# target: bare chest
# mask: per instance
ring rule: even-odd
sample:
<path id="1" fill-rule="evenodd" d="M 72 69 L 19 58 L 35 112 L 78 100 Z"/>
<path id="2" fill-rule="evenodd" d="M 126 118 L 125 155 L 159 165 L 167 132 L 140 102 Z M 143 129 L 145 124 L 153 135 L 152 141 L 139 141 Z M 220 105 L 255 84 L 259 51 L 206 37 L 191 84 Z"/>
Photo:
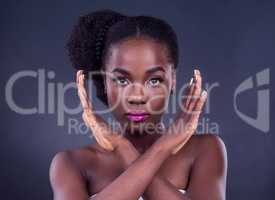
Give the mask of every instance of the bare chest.
<path id="1" fill-rule="evenodd" d="M 192 163 L 192 158 L 185 156 L 178 155 L 176 156 L 172 156 L 167 159 L 160 168 L 157 173 L 159 175 L 163 178 L 168 181 L 177 188 L 181 189 L 185 189 L 187 187 Z M 119 176 L 124 172 L 120 169 L 116 163 L 107 162 L 98 163 L 98 168 L 91 170 L 86 168 L 87 182 L 87 189 L 90 195 L 97 193 L 107 186 Z"/>

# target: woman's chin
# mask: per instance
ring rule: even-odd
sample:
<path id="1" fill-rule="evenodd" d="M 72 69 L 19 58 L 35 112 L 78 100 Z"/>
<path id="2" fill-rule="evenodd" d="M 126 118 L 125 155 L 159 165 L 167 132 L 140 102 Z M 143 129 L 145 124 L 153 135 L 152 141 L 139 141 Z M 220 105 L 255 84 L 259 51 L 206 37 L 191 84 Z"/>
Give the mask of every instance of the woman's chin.
<path id="1" fill-rule="evenodd" d="M 127 127 L 126 130 L 129 134 L 136 136 L 139 136 L 147 134 L 152 134 L 150 133 L 154 134 L 154 129 L 150 123 L 146 122 L 130 122 Z"/>

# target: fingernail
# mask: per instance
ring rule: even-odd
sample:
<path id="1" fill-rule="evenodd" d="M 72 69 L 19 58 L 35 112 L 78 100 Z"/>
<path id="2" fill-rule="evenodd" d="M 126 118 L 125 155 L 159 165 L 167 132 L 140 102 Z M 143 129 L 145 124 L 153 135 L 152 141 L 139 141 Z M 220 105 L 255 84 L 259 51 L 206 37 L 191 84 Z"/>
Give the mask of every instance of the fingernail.
<path id="1" fill-rule="evenodd" d="M 206 97 L 207 95 L 207 93 L 205 89 L 201 94 L 202 97 Z"/>
<path id="2" fill-rule="evenodd" d="M 194 80 L 196 83 L 197 79 L 197 70 L 195 68 L 194 73 Z"/>
<path id="3" fill-rule="evenodd" d="M 193 79 L 192 77 L 189 83 L 190 86 L 193 82 Z"/>

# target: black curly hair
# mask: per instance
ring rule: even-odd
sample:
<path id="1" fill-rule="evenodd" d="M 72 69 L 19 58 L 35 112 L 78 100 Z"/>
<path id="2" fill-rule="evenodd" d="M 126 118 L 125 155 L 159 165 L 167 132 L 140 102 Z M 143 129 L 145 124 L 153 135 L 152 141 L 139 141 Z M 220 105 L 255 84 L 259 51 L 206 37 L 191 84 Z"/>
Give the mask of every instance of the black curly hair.
<path id="1" fill-rule="evenodd" d="M 179 53 L 178 46 L 177 37 L 172 27 L 163 20 L 149 16 L 127 16 L 112 10 L 106 9 L 99 10 L 80 16 L 76 25 L 75 24 L 66 45 L 73 67 L 78 70 L 84 70 L 84 73 L 91 72 L 100 72 L 104 67 L 105 61 L 109 47 L 114 44 L 131 37 L 141 37 L 141 36 L 149 38 L 164 44 L 168 50 L 168 56 L 175 69 L 178 64 L 178 57 Z M 96 96 L 106 105 L 108 105 L 107 96 L 104 92 L 104 78 L 102 74 L 96 73 L 98 75 L 92 75 L 92 79 L 96 89 Z"/>

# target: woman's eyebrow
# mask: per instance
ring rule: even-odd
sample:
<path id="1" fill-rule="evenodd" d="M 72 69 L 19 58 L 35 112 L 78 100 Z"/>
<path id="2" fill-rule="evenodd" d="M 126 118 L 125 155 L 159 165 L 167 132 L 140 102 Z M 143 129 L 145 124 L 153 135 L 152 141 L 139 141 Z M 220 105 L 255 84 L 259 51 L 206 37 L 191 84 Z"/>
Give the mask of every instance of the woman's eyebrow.
<path id="1" fill-rule="evenodd" d="M 153 73 L 157 71 L 163 71 L 165 73 L 166 72 L 164 68 L 160 66 L 155 66 L 157 67 L 154 67 L 150 69 L 147 70 L 146 73 L 149 74 Z"/>
<path id="2" fill-rule="evenodd" d="M 118 72 L 122 74 L 129 75 L 131 74 L 126 70 L 122 68 L 115 68 L 111 71 L 114 73 L 114 72 Z"/>
<path id="3" fill-rule="evenodd" d="M 164 68 L 160 66 L 156 66 L 156 67 L 151 68 L 146 71 L 146 74 L 150 74 L 155 72 L 158 71 L 163 71 L 164 73 L 166 72 Z M 122 74 L 129 75 L 130 75 L 130 72 L 128 70 L 121 68 L 116 68 L 111 71 L 113 72 L 118 72 Z"/>

